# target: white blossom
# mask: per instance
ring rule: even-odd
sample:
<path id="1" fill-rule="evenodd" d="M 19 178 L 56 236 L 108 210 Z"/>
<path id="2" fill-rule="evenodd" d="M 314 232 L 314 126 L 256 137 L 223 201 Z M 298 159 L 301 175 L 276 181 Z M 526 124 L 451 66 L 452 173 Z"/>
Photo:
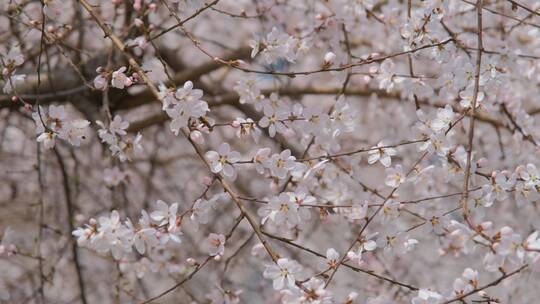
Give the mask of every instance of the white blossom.
<path id="1" fill-rule="evenodd" d="M 125 75 L 126 67 L 122 67 L 112 73 L 111 85 L 116 88 L 121 89 L 131 86 L 133 82 L 131 78 Z"/>
<path id="2" fill-rule="evenodd" d="M 231 151 L 229 144 L 223 142 L 220 146 L 217 152 L 215 151 L 209 151 L 204 155 L 210 163 L 211 169 L 213 173 L 218 173 L 222 172 L 227 177 L 233 180 L 236 179 L 236 172 L 233 165 L 236 162 L 240 160 L 240 153 L 235 151 Z"/>
<path id="3" fill-rule="evenodd" d="M 218 255 L 222 256 L 224 253 L 225 236 L 221 234 L 218 234 L 212 233 L 207 237 L 207 242 L 208 252 L 210 256 L 214 256 Z"/>
<path id="4" fill-rule="evenodd" d="M 296 261 L 285 258 L 281 258 L 276 261 L 276 264 L 274 264 L 267 266 L 263 274 L 265 278 L 273 280 L 273 288 L 276 290 L 280 290 L 284 288 L 286 283 L 288 287 L 295 288 L 295 277 L 302 269 L 301 265 Z"/>
<path id="5" fill-rule="evenodd" d="M 372 147 L 374 148 L 368 152 L 369 156 L 368 161 L 369 164 L 373 164 L 377 162 L 378 161 L 384 166 L 388 168 L 391 164 L 391 157 L 396 155 L 397 153 L 395 149 L 390 147 L 384 148 L 385 146 L 384 142 L 379 142 L 376 147 Z"/>
<path id="6" fill-rule="evenodd" d="M 414 304 L 438 304 L 442 303 L 444 299 L 443 298 L 440 294 L 434 291 L 427 289 L 419 289 L 417 297 L 413 298 L 411 303 Z"/>

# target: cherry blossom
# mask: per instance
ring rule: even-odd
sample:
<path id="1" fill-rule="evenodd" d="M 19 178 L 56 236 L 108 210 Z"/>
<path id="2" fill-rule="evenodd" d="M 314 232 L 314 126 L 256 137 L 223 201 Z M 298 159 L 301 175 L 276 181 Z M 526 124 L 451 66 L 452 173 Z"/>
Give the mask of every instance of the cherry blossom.
<path id="1" fill-rule="evenodd" d="M 273 280 L 273 288 L 276 290 L 280 290 L 284 288 L 286 283 L 290 288 L 295 286 L 295 277 L 302 269 L 300 264 L 294 260 L 290 260 L 286 258 L 281 258 L 276 261 L 276 264 L 274 264 L 267 266 L 263 274 L 265 278 Z"/>
<path id="2" fill-rule="evenodd" d="M 140 254 L 144 254 L 147 247 L 150 248 L 155 246 L 158 244 L 158 240 L 155 228 L 151 226 L 150 218 L 144 209 L 141 213 L 141 217 L 139 221 L 141 228 L 137 230 L 134 236 L 134 245 L 137 250 Z"/>
<path id="3" fill-rule="evenodd" d="M 443 302 L 443 297 L 438 293 L 434 291 L 427 289 L 420 289 L 417 296 L 416 297 L 412 299 L 412 304 L 439 304 Z"/>
<path id="4" fill-rule="evenodd" d="M 401 165 L 396 165 L 395 168 L 387 168 L 386 170 L 387 178 L 386 176 L 385 184 L 390 187 L 395 188 L 406 181 L 405 175 L 404 173 Z"/>
<path id="5" fill-rule="evenodd" d="M 106 76 L 99 74 L 101 75 L 96 76 L 96 78 L 94 78 L 93 84 L 96 89 L 104 91 L 107 87 L 108 86 L 108 82 Z"/>
<path id="6" fill-rule="evenodd" d="M 233 88 L 240 96 L 239 102 L 242 104 L 246 103 L 251 104 L 256 104 L 256 108 L 259 101 L 265 97 L 261 93 L 261 91 L 257 84 L 258 82 L 256 78 L 246 78 L 248 79 L 239 80 Z M 260 107 L 255 109 L 260 110 Z"/>
<path id="7" fill-rule="evenodd" d="M 359 265 L 362 265 L 363 259 L 362 261 L 362 256 L 364 252 L 369 251 L 373 251 L 377 248 L 377 244 L 376 241 L 372 240 L 377 234 L 377 233 L 371 235 L 366 238 L 361 238 L 358 248 L 354 251 L 350 251 L 347 253 L 347 257 Z"/>
<path id="8" fill-rule="evenodd" d="M 263 163 L 263 166 L 269 170 L 272 176 L 274 176 L 280 179 L 284 179 L 289 171 L 295 169 L 296 165 L 295 161 L 295 157 L 291 155 L 291 151 L 287 149 L 278 154 L 278 153 L 274 154 Z"/>
<path id="9" fill-rule="evenodd" d="M 369 164 L 373 164 L 379 161 L 383 166 L 388 167 L 391 165 L 391 157 L 396 155 L 397 153 L 395 149 L 393 148 L 387 147 L 389 148 L 382 148 L 386 146 L 385 145 L 382 141 L 377 144 L 378 145 L 368 152 L 369 154 L 368 162 Z"/>
<path id="10" fill-rule="evenodd" d="M 281 133 L 285 133 L 287 129 L 283 121 L 283 120 L 287 119 L 288 115 L 285 110 L 280 108 L 276 109 L 272 106 L 268 104 L 264 106 L 264 117 L 259 121 L 259 125 L 263 128 L 268 128 L 269 133 L 272 138 L 276 135 L 276 132 Z"/>
<path id="11" fill-rule="evenodd" d="M 336 57 L 335 53 L 331 52 L 327 52 L 324 56 L 323 66 L 328 67 L 330 67 L 334 62 L 336 58 Z"/>
<path id="12" fill-rule="evenodd" d="M 396 233 L 390 233 L 385 235 L 381 235 L 377 240 L 377 247 L 384 249 L 384 253 L 391 255 L 392 254 L 401 255 L 405 254 L 414 249 L 417 244 L 419 243 L 418 240 L 410 238 L 407 234 L 402 232 Z"/>
<path id="13" fill-rule="evenodd" d="M 325 269 L 332 268 L 336 268 L 338 263 L 339 263 L 339 253 L 333 248 L 329 248 L 326 252 L 326 261 L 320 265 L 322 265 L 321 269 L 322 267 L 323 271 Z"/>
<path id="14" fill-rule="evenodd" d="M 236 179 L 236 172 L 233 165 L 236 162 L 240 160 L 240 153 L 235 151 L 231 151 L 229 144 L 223 142 L 220 146 L 217 152 L 215 151 L 209 151 L 204 155 L 210 162 L 212 173 L 218 173 L 222 172 L 225 176 L 233 180 Z"/>
<path id="15" fill-rule="evenodd" d="M 387 59 L 380 65 L 379 72 L 380 72 L 378 77 L 379 83 L 379 88 L 384 89 L 389 92 L 393 89 L 395 84 L 402 82 L 404 78 L 396 76 L 394 71 L 395 67 L 394 63 L 391 59 Z"/>
<path id="16" fill-rule="evenodd" d="M 21 51 L 21 48 L 17 46 L 13 47 L 11 47 L 7 53 L 4 58 L 5 61 L 4 64 L 12 68 L 15 67 L 22 65 L 24 62 L 24 56 Z"/>
<path id="17" fill-rule="evenodd" d="M 124 72 L 126 71 L 126 67 L 125 66 L 120 68 L 112 73 L 111 85 L 116 88 L 120 89 L 124 89 L 124 87 L 129 87 L 133 82 L 130 77 L 126 76 Z"/>
<path id="18" fill-rule="evenodd" d="M 89 121 L 82 119 L 77 119 L 67 120 L 67 114 L 63 106 L 56 106 L 52 105 L 46 110 L 42 108 L 38 111 L 31 114 L 36 124 L 36 131 L 39 135 L 36 140 L 43 143 L 46 149 L 52 149 L 56 143 L 55 139 L 58 138 L 68 141 L 72 146 L 81 146 L 82 141 L 86 139 L 88 132 L 87 128 L 90 124 Z"/>
<path id="19" fill-rule="evenodd" d="M 142 136 L 139 132 L 135 137 L 129 136 L 125 130 L 129 127 L 129 123 L 123 120 L 120 116 L 116 115 L 107 127 L 103 121 L 96 121 L 96 123 L 100 128 L 98 131 L 98 135 L 102 142 L 107 143 L 111 152 L 112 156 L 117 157 L 121 162 L 130 161 L 137 154 L 141 153 L 143 149 L 142 144 Z"/>
<path id="20" fill-rule="evenodd" d="M 536 303 L 540 292 L 534 287 L 540 276 L 540 243 L 538 218 L 540 134 L 538 127 L 540 68 L 537 1 L 271 0 L 133 0 L 91 0 L 0 1 L 0 166 L 3 178 L 0 187 L 0 303 L 96 303 L 156 303 L 178 298 L 190 303 L 381 304 L 505 303 L 510 302 Z"/>
<path id="21" fill-rule="evenodd" d="M 150 217 L 157 222 L 161 222 L 160 225 L 167 224 L 169 229 L 173 228 L 176 224 L 177 215 L 178 209 L 178 203 L 173 203 L 169 206 L 166 202 L 159 200 L 156 203 L 157 209 L 150 214 Z"/>
<path id="22" fill-rule="evenodd" d="M 432 129 L 436 132 L 439 132 L 444 129 L 450 126 L 454 119 L 455 115 L 450 105 L 446 105 L 445 107 L 441 109 L 441 108 L 437 110 L 437 117 L 432 121 L 431 125 Z"/>
<path id="23" fill-rule="evenodd" d="M 209 220 L 209 213 L 214 204 L 219 197 L 215 196 L 208 200 L 204 199 L 200 199 L 196 200 L 191 209 L 190 219 L 192 223 L 195 230 L 198 230 L 200 224 L 207 224 Z"/>
<path id="24" fill-rule="evenodd" d="M 264 224 L 269 218 L 275 225 L 279 226 L 286 223 L 289 227 L 293 227 L 294 225 L 298 224 L 300 220 L 298 212 L 298 205 L 292 199 L 290 195 L 286 193 L 281 193 L 280 195 L 271 199 L 267 205 L 262 207 L 258 210 L 258 214 L 262 217 L 262 224 Z"/>
<path id="25" fill-rule="evenodd" d="M 468 108 L 472 107 L 474 95 L 473 89 L 470 85 L 466 90 L 462 91 L 458 94 L 461 99 L 460 104 L 463 108 Z M 476 99 L 477 103 L 481 102 L 484 98 L 484 93 L 482 92 L 478 92 Z"/>
<path id="26" fill-rule="evenodd" d="M 225 236 L 220 234 L 211 233 L 208 237 L 207 241 L 208 245 L 208 249 L 209 255 L 214 256 L 218 255 L 222 256 L 224 253 Z"/>
<path id="27" fill-rule="evenodd" d="M 255 122 L 250 118 L 245 119 L 243 118 L 238 118 L 233 122 L 233 126 L 238 129 L 236 135 L 237 133 L 237 137 L 241 138 L 245 138 L 246 136 L 251 135 L 252 139 L 257 143 L 258 143 L 262 133 L 260 129 L 256 126 Z"/>
<path id="28" fill-rule="evenodd" d="M 175 92 L 164 87 L 160 87 L 160 93 L 163 100 L 163 109 L 172 120 L 169 127 L 177 136 L 181 129 L 187 127 L 190 118 L 199 118 L 204 116 L 209 110 L 207 102 L 201 99 L 203 95 L 203 91 L 199 89 L 194 89 L 193 83 L 190 80 L 184 83 L 183 87 L 177 89 Z"/>

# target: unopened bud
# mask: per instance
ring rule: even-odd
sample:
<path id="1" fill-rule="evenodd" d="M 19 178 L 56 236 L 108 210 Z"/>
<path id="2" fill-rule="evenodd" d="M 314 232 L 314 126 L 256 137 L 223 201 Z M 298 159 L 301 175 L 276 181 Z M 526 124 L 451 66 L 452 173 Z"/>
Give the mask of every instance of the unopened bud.
<path id="1" fill-rule="evenodd" d="M 485 167 L 488 163 L 488 162 L 487 158 L 480 158 L 477 162 L 478 167 Z"/>
<path id="2" fill-rule="evenodd" d="M 137 11 L 141 10 L 142 6 L 141 0 L 135 0 L 134 5 L 133 3 L 133 8 Z"/>
<path id="3" fill-rule="evenodd" d="M 206 186 L 210 186 L 212 183 L 212 178 L 208 176 L 204 176 L 202 179 L 202 183 Z"/>
<path id="4" fill-rule="evenodd" d="M 203 144 L 204 142 L 204 138 L 201 132 L 197 130 L 190 132 L 190 139 L 197 143 L 198 144 Z"/>
<path id="5" fill-rule="evenodd" d="M 333 52 L 329 52 L 325 54 L 324 59 L 324 65 L 327 66 L 331 66 L 334 62 L 336 58 L 336 56 Z"/>

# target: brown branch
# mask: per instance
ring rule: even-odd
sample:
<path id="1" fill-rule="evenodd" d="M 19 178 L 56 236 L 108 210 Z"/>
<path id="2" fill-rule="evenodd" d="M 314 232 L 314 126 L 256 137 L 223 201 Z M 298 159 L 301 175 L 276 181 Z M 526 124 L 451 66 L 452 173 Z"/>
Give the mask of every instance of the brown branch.
<path id="1" fill-rule="evenodd" d="M 475 78 L 474 81 L 474 88 L 471 107 L 472 115 L 469 124 L 466 166 L 464 173 L 465 175 L 463 185 L 463 193 L 461 199 L 461 205 L 463 212 L 463 217 L 472 230 L 478 231 L 474 225 L 469 217 L 468 201 L 469 193 L 469 184 L 471 172 L 472 153 L 473 149 L 475 125 L 475 115 L 480 84 L 481 63 L 483 47 L 482 31 L 482 16 L 483 0 L 477 0 L 477 45 L 478 50 L 477 52 Z M 478 232 L 483 235 L 485 235 L 479 231 Z M 487 239 L 490 240 L 489 236 Z"/>
<path id="2" fill-rule="evenodd" d="M 220 0 L 214 0 L 214 1 L 206 5 L 198 10 L 193 14 L 185 19 L 170 27 L 155 35 L 148 40 L 152 41 L 173 30 L 179 27 L 182 27 L 184 24 L 193 19 L 206 10 L 217 4 Z"/>
<path id="3" fill-rule="evenodd" d="M 69 183 L 69 178 L 65 164 L 57 148 L 55 146 L 54 151 L 55 155 L 58 162 L 62 177 L 63 187 L 66 204 L 67 216 L 69 230 L 70 232 L 75 230 L 74 222 L 74 214 L 73 203 L 71 197 L 71 189 Z M 73 258 L 73 264 L 74 264 L 77 276 L 77 280 L 80 292 L 80 299 L 83 304 L 87 304 L 88 303 L 86 294 L 86 290 L 82 273 L 82 268 L 80 262 L 79 253 L 78 248 L 76 242 L 72 239 L 70 239 L 71 251 Z"/>
<path id="4" fill-rule="evenodd" d="M 351 265 L 345 262 L 346 261 L 341 261 L 340 264 L 356 272 L 361 272 L 367 274 L 376 278 L 380 280 L 388 282 L 408 289 L 414 291 L 420 289 L 409 284 L 403 283 L 383 276 L 375 273 L 374 271 L 362 269 Z M 263 231 L 265 235 L 271 238 L 287 244 L 302 250 L 313 255 L 326 259 L 325 255 L 307 247 L 297 244 L 288 239 L 271 234 L 267 232 Z"/>

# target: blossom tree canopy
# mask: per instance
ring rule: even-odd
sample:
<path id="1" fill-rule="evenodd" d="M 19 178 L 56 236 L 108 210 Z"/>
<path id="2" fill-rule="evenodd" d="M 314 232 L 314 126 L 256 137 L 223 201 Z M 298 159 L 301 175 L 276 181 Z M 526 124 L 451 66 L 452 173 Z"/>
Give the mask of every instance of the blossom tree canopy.
<path id="1" fill-rule="evenodd" d="M 0 303 L 207 303 L 360 304 L 537 303 L 540 296 L 540 205 L 540 122 L 535 119 L 540 112 L 540 2 L 531 0 L 0 0 L 0 173 Z"/>

